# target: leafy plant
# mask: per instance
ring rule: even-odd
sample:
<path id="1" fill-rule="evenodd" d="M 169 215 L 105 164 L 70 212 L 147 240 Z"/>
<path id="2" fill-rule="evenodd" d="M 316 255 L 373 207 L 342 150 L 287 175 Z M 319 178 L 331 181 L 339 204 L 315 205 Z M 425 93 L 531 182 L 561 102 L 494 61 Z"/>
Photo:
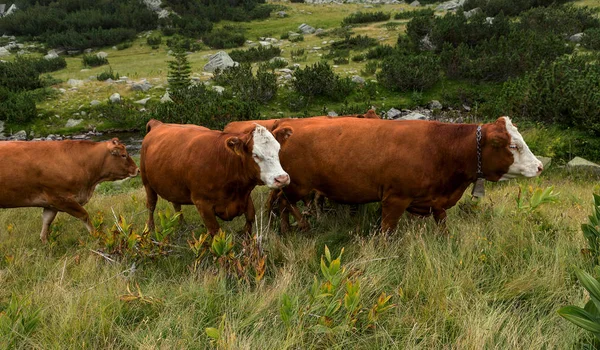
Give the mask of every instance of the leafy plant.
<path id="1" fill-rule="evenodd" d="M 584 271 L 576 268 L 575 273 L 579 281 L 582 285 L 589 293 L 590 299 L 583 308 L 576 306 L 566 306 L 558 310 L 557 313 L 561 316 L 579 327 L 591 332 L 600 341 L 600 282 L 591 275 Z M 594 270 L 596 274 L 600 274 L 600 267 L 596 266 Z"/>
<path id="2" fill-rule="evenodd" d="M 41 321 L 40 308 L 32 306 L 30 302 L 23 299 L 18 299 L 13 293 L 6 308 L 0 310 L 0 346 L 7 349 L 16 348 L 20 341 L 35 331 Z"/>
<path id="3" fill-rule="evenodd" d="M 257 47 L 253 47 L 247 50 L 232 50 L 229 54 L 231 58 L 235 61 L 240 63 L 245 62 L 251 62 L 266 61 L 281 54 L 281 50 L 279 47 L 273 46 L 266 47 L 261 45 Z"/>
<path id="4" fill-rule="evenodd" d="M 375 12 L 360 12 L 360 11 L 351 14 L 343 19 L 342 24 L 343 26 L 351 24 L 355 24 L 370 23 L 375 22 L 386 21 L 390 19 L 390 13 L 385 13 L 381 11 Z"/>
<path id="5" fill-rule="evenodd" d="M 535 190 L 530 186 L 528 191 L 531 195 L 528 200 L 527 200 L 523 194 L 523 188 L 519 187 L 517 198 L 516 197 L 517 207 L 521 210 L 526 210 L 532 212 L 536 210 L 543 204 L 556 202 L 558 200 L 559 194 L 554 192 L 554 186 L 547 187 L 546 189 L 536 188 Z"/>
<path id="6" fill-rule="evenodd" d="M 109 69 L 97 75 L 97 80 L 100 81 L 105 81 L 109 79 L 116 80 L 120 79 L 119 78 L 119 74 L 113 72 L 112 67 L 109 66 Z"/>
<path id="7" fill-rule="evenodd" d="M 381 64 L 381 70 L 377 75 L 378 80 L 385 86 L 393 90 L 399 91 L 420 90 L 429 89 L 439 81 L 440 77 L 440 67 L 438 58 L 430 54 L 421 54 L 410 56 L 399 54 L 385 58 Z"/>
<path id="8" fill-rule="evenodd" d="M 589 222 L 581 225 L 582 232 L 588 243 L 588 247 L 587 251 L 591 254 L 593 258 L 594 264 L 600 264 L 600 195 L 596 194 L 593 194 L 594 200 L 594 209 L 592 215 L 588 216 Z"/>
<path id="9" fill-rule="evenodd" d="M 108 60 L 104 57 L 92 54 L 85 54 L 82 56 L 82 60 L 83 66 L 88 67 L 95 67 L 103 65 L 108 64 Z"/>
<path id="10" fill-rule="evenodd" d="M 158 48 L 162 41 L 162 39 L 160 35 L 154 35 L 147 37 L 146 41 L 148 45 L 153 47 L 154 48 Z"/>

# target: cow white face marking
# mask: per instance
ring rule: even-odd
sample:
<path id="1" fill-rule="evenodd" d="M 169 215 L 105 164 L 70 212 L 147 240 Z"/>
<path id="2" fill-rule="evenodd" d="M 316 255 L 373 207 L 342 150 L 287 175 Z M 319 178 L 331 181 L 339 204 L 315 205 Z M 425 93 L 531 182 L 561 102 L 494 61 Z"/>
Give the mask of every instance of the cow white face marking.
<path id="1" fill-rule="evenodd" d="M 509 148 L 513 156 L 514 160 L 513 164 L 509 167 L 508 172 L 502 176 L 501 181 L 523 176 L 524 177 L 535 177 L 539 175 L 543 169 L 542 163 L 532 153 L 521 135 L 508 117 L 504 117 L 506 124 L 506 128 L 511 138 L 511 142 Z"/>
<path id="2" fill-rule="evenodd" d="M 253 144 L 252 154 L 253 160 L 256 162 L 260 169 L 260 177 L 263 183 L 269 187 L 275 189 L 283 187 L 289 184 L 290 181 L 289 176 L 282 168 L 280 163 L 279 156 L 280 145 L 272 134 L 264 127 L 257 124 L 253 134 L 254 146 Z"/>

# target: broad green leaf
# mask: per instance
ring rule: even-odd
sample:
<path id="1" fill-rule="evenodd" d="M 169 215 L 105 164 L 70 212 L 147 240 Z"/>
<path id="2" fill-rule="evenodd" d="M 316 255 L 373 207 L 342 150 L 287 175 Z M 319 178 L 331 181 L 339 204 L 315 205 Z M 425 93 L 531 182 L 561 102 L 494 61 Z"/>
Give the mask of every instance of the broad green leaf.
<path id="1" fill-rule="evenodd" d="M 205 329 L 207 336 L 213 339 L 218 340 L 220 337 L 220 331 L 217 329 L 213 327 L 209 327 Z"/>
<path id="2" fill-rule="evenodd" d="M 328 262 L 331 262 L 332 261 L 330 251 L 327 245 L 325 245 L 325 255 Z"/>
<path id="3" fill-rule="evenodd" d="M 593 316 L 582 308 L 575 306 L 567 306 L 562 308 L 557 311 L 559 315 L 580 327 L 591 332 L 600 333 L 600 323 L 594 321 Z"/>
<path id="4" fill-rule="evenodd" d="M 590 294 L 590 296 L 600 301 L 600 283 L 593 276 L 582 270 L 578 269 L 575 271 L 579 280 L 584 287 Z"/>

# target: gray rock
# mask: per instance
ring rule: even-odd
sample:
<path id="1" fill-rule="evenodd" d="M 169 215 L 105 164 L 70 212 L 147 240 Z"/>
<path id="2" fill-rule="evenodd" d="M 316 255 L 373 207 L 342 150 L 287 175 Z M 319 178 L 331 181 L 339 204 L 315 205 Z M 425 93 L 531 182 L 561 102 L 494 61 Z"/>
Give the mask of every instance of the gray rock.
<path id="1" fill-rule="evenodd" d="M 18 8 L 16 5 L 17 4 L 12 4 L 4 14 L 4 16 L 6 16 L 10 15 L 15 12 Z M 11 37 L 13 38 L 15 37 Z M 13 40 L 15 39 L 11 39 Z"/>
<path id="2" fill-rule="evenodd" d="M 95 106 L 101 104 L 101 102 L 97 100 L 92 100 L 90 103 L 91 106 Z"/>
<path id="3" fill-rule="evenodd" d="M 298 38 L 301 34 L 294 32 L 289 32 L 288 35 L 288 39 L 291 40 Z"/>
<path id="4" fill-rule="evenodd" d="M 304 34 L 311 34 L 315 33 L 316 29 L 313 27 L 304 23 L 297 28 Z"/>
<path id="5" fill-rule="evenodd" d="M 464 17 L 468 19 L 475 15 L 477 15 L 483 13 L 482 9 L 478 7 L 471 10 L 464 12 Z"/>
<path id="6" fill-rule="evenodd" d="M 217 68 L 223 70 L 226 68 L 239 65 L 238 63 L 232 60 L 230 56 L 224 51 L 220 51 L 209 57 L 209 61 L 204 67 L 204 71 L 210 72 L 214 72 Z"/>
<path id="7" fill-rule="evenodd" d="M 264 47 L 268 47 L 271 46 L 271 42 L 267 41 L 259 41 L 259 44 Z"/>
<path id="8" fill-rule="evenodd" d="M 284 11 L 279 11 L 278 13 L 277 11 L 277 16 L 281 18 L 287 17 L 288 16 L 286 12 Z"/>
<path id="9" fill-rule="evenodd" d="M 485 23 L 492 25 L 494 21 L 494 17 L 486 17 L 485 21 L 487 22 Z"/>
<path id="10" fill-rule="evenodd" d="M 437 48 L 436 47 L 431 41 L 429 37 L 429 34 L 426 35 L 426 36 L 422 38 L 420 42 L 420 46 L 421 50 L 429 51 L 433 51 Z"/>
<path id="11" fill-rule="evenodd" d="M 160 101 L 161 103 L 172 102 L 173 102 L 168 91 L 161 97 Z"/>
<path id="12" fill-rule="evenodd" d="M 357 75 L 353 75 L 355 76 L 352 76 L 351 80 L 355 83 L 359 84 L 363 84 L 365 83 L 365 79 Z"/>
<path id="13" fill-rule="evenodd" d="M 429 105 L 429 108 L 433 110 L 434 109 L 442 109 L 443 107 L 443 105 L 437 100 L 432 100 Z"/>
<path id="14" fill-rule="evenodd" d="M 600 174 L 600 165 L 597 164 L 589 161 L 580 157 L 576 157 L 567 163 L 567 168 L 574 171 L 589 171 L 598 174 Z"/>
<path id="15" fill-rule="evenodd" d="M 220 94 L 222 94 L 225 89 L 225 88 L 221 86 L 216 85 L 211 87 L 212 89 L 213 90 Z"/>
<path id="16" fill-rule="evenodd" d="M 88 48 L 84 50 L 84 53 L 88 54 L 92 52 L 94 50 L 92 48 Z"/>
<path id="17" fill-rule="evenodd" d="M 471 111 L 471 107 L 467 105 L 465 105 L 463 104 L 462 106 L 464 110 L 468 112 Z"/>
<path id="18" fill-rule="evenodd" d="M 10 51 L 4 47 L 0 47 L 0 57 L 10 56 L 8 55 L 10 55 Z"/>
<path id="19" fill-rule="evenodd" d="M 314 33 L 315 35 L 319 35 L 325 33 L 325 30 L 321 28 L 318 28 Z"/>
<path id="20" fill-rule="evenodd" d="M 69 55 L 77 55 L 81 53 L 81 50 L 68 50 L 67 53 Z"/>
<path id="21" fill-rule="evenodd" d="M 57 53 L 55 52 L 48 52 L 48 54 L 44 56 L 44 59 L 48 60 L 57 58 L 59 57 Z"/>
<path id="22" fill-rule="evenodd" d="M 86 111 L 82 111 L 80 112 L 81 116 L 86 116 L 87 114 L 87 112 Z"/>
<path id="23" fill-rule="evenodd" d="M 466 0 L 450 0 L 452 1 L 447 1 L 437 6 L 435 10 L 438 11 L 451 11 L 456 10 L 460 7 L 463 6 Z"/>
<path id="24" fill-rule="evenodd" d="M 327 115 L 330 117 L 336 117 L 339 115 L 334 111 L 329 111 Z"/>
<path id="25" fill-rule="evenodd" d="M 27 134 L 25 130 L 21 130 L 16 133 L 12 135 L 9 139 L 14 140 L 20 141 L 27 140 Z"/>
<path id="26" fill-rule="evenodd" d="M 121 101 L 121 97 L 119 93 L 113 93 L 109 98 L 110 102 L 113 103 L 120 103 Z"/>
<path id="27" fill-rule="evenodd" d="M 536 156 L 536 158 L 542 162 L 544 169 L 546 169 L 550 166 L 552 162 L 552 158 L 548 157 L 540 156 Z"/>
<path id="28" fill-rule="evenodd" d="M 398 119 L 403 120 L 427 120 L 428 118 L 424 115 L 420 113 L 416 112 L 412 112 L 407 115 L 400 118 Z"/>
<path id="29" fill-rule="evenodd" d="M 150 101 L 150 97 L 146 97 L 148 98 L 144 98 L 134 102 L 134 103 L 144 105 L 146 104 L 149 99 Z"/>
<path id="30" fill-rule="evenodd" d="M 415 7 L 417 7 L 421 5 L 419 1 L 416 0 L 412 2 L 411 1 L 410 6 Z"/>
<path id="31" fill-rule="evenodd" d="M 280 72 L 288 74 L 292 74 L 294 72 L 290 69 L 286 68 L 281 68 L 283 69 L 279 69 L 278 72 Z"/>
<path id="32" fill-rule="evenodd" d="M 76 87 L 81 86 L 85 83 L 84 82 L 83 80 L 74 79 L 72 78 L 67 81 L 67 85 L 71 86 L 72 87 Z"/>
<path id="33" fill-rule="evenodd" d="M 132 84 L 131 86 L 131 90 L 134 91 L 141 91 L 145 92 L 149 90 L 154 85 L 152 85 L 147 81 L 144 78 L 144 80 Z"/>
<path id="34" fill-rule="evenodd" d="M 391 109 L 387 111 L 386 115 L 388 119 L 394 119 L 401 115 L 401 111 L 397 109 L 393 108 L 391 108 Z"/>
<path id="35" fill-rule="evenodd" d="M 102 52 L 99 52 L 95 55 L 99 58 L 105 58 L 109 55 L 105 52 L 101 51 Z"/>
<path id="36" fill-rule="evenodd" d="M 578 33 L 569 37 L 569 41 L 574 42 L 580 42 L 582 39 L 584 35 L 584 33 Z"/>
<path id="37" fill-rule="evenodd" d="M 68 119 L 67 123 L 66 123 L 65 127 L 70 128 L 70 127 L 74 127 L 82 123 L 83 121 L 83 119 Z"/>
<path id="38" fill-rule="evenodd" d="M 66 93 L 66 89 L 62 88 L 57 89 L 60 91 L 58 92 L 65 93 Z"/>
<path id="39" fill-rule="evenodd" d="M 4 130 L 4 121 L 0 121 L 0 135 L 2 135 Z"/>

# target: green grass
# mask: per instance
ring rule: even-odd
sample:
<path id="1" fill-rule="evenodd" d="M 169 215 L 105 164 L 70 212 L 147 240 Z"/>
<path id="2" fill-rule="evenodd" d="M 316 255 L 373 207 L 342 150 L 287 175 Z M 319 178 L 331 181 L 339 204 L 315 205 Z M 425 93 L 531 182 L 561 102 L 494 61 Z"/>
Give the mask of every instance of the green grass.
<path id="1" fill-rule="evenodd" d="M 488 195 L 476 206 L 466 196 L 448 214 L 449 236 L 442 236 L 432 219 L 402 218 L 396 233 L 386 238 L 376 232 L 378 217 L 376 204 L 361 206 L 355 215 L 343 206 L 335 206 L 320 220 L 311 217 L 312 230 L 282 236 L 267 226 L 263 211 L 259 211 L 256 231 L 261 233 L 267 258 L 265 279 L 255 286 L 227 278 L 208 259 L 195 273 L 192 267 L 194 258 L 185 241 L 203 231 L 201 220 L 193 207 L 183 207 L 188 226 L 179 228 L 172 251 L 168 256 L 138 264 L 133 273 L 131 261 L 109 262 L 92 252 L 99 245 L 86 231 L 83 224 L 65 214 L 59 214 L 53 228 L 53 243 L 44 247 L 40 242 L 41 210 L 32 208 L 0 210 L 0 316 L 13 296 L 30 310 L 40 309 L 39 322 L 29 334 L 13 334 L 14 347 L 23 349 L 172 348 L 202 349 L 211 346 L 204 328 L 218 327 L 225 316 L 220 346 L 237 349 L 355 348 L 368 349 L 391 348 L 428 349 L 432 348 L 499 349 L 573 348 L 592 341 L 590 336 L 559 317 L 555 311 L 566 304 L 583 305 L 587 297 L 574 278 L 573 267 L 591 268 L 579 250 L 587 246 L 579 227 L 585 221 L 592 207 L 592 192 L 597 190 L 594 179 L 555 170 L 548 171 L 538 179 L 486 184 Z M 319 261 L 326 244 L 335 256 L 345 247 L 342 263 L 361 284 L 361 303 L 367 309 L 382 291 L 392 295 L 391 302 L 398 305 L 380 318 L 374 329 L 356 333 L 351 331 L 330 336 L 314 332 L 312 326 L 317 321 L 309 318 L 300 326 L 287 329 L 278 315 L 283 294 L 305 300 L 314 276 L 320 276 Z M 112 224 L 112 211 L 123 215 L 140 230 L 146 219 L 145 196 L 137 178 L 134 183 L 102 186 L 86 207 L 91 214 L 102 212 L 107 223 Z M 553 185 L 560 195 L 558 203 L 547 204 L 531 214 L 517 209 L 515 198 L 520 185 L 533 188 Z M 137 295 L 136 284 L 148 302 L 120 300 L 129 287 Z M 257 188 L 253 194 L 257 208 L 262 208 L 267 194 L 266 188 Z M 222 225 L 227 232 L 236 232 L 244 225 L 241 217 Z M 158 210 L 166 210 L 169 206 L 161 199 Z"/>

